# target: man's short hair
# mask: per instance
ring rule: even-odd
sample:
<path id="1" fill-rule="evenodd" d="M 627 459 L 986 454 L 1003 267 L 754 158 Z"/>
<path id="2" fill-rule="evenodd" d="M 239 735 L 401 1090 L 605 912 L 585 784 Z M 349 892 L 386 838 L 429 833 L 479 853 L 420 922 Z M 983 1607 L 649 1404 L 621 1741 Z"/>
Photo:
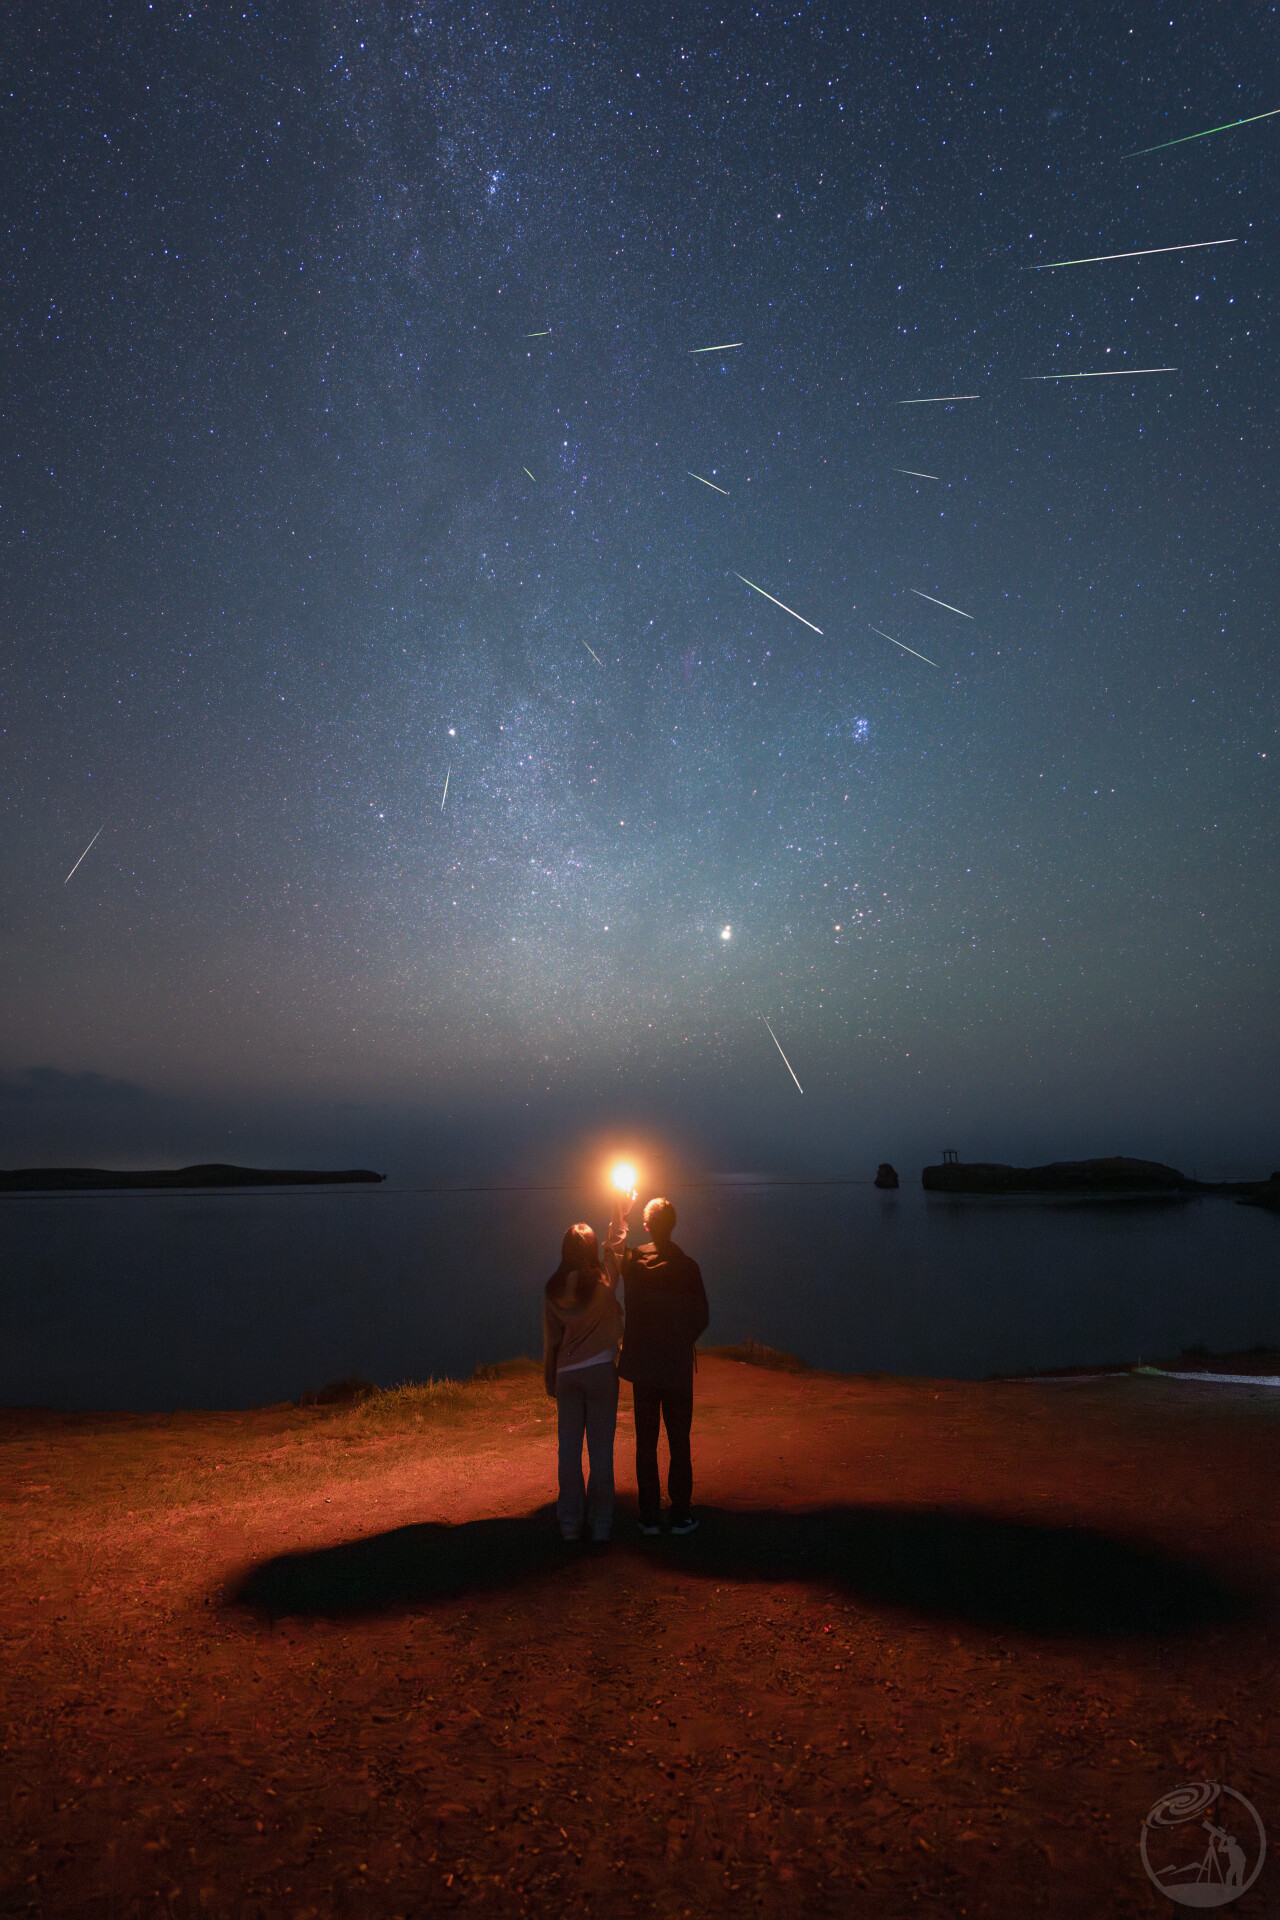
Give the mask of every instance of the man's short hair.
<path id="1" fill-rule="evenodd" d="M 669 1238 L 676 1223 L 676 1211 L 673 1204 L 664 1197 L 655 1197 L 646 1204 L 643 1216 L 645 1228 L 652 1236 L 656 1228 L 660 1236 Z"/>

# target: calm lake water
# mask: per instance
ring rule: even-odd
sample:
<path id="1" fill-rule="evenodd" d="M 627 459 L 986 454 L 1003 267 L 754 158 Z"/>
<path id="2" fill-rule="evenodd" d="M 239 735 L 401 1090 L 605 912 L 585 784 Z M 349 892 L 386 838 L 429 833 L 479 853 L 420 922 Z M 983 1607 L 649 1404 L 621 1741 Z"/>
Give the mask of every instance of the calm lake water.
<path id="1" fill-rule="evenodd" d="M 542 1283 L 555 1265 L 563 1226 L 598 1213 L 574 1190 L 427 1192 L 386 1187 L 183 1195 L 9 1196 L 0 1199 L 0 1404 L 131 1410 L 226 1407 L 277 1402 L 354 1372 L 380 1384 L 468 1373 L 480 1362 L 540 1349 Z M 755 1339 L 834 1369 L 969 1377 L 1169 1355 L 1200 1341 L 1219 1352 L 1280 1343 L 1280 1218 L 1218 1198 L 1159 1206 L 947 1199 L 910 1187 L 888 1196 L 867 1185 L 760 1185 L 743 1180 L 677 1191 L 678 1241 L 701 1263 L 712 1306 L 709 1344 Z"/>

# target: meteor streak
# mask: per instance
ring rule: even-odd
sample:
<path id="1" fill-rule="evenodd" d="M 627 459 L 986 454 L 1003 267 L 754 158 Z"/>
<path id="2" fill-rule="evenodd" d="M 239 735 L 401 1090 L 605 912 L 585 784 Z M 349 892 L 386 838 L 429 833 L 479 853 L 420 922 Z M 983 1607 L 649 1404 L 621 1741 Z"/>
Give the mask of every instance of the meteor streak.
<path id="1" fill-rule="evenodd" d="M 1124 377 L 1128 375 L 1146 375 L 1180 370 L 1176 367 L 1167 366 L 1149 369 L 1123 368 L 1109 370 L 1029 376 L 1022 376 L 1025 381 L 1054 381 L 1087 378 L 1112 377 Z"/>
<path id="2" fill-rule="evenodd" d="M 766 1017 L 762 1013 L 762 1018 L 799 1092 L 803 1095 L 803 1089 L 772 1028 Z"/>
<path id="3" fill-rule="evenodd" d="M 979 396 L 975 395 L 951 395 L 949 396 L 932 396 L 902 400 L 895 403 L 901 405 L 926 404 L 944 403 L 954 401 L 976 400 Z"/>
<path id="4" fill-rule="evenodd" d="M 604 664 L 585 640 L 582 643 L 593 659 L 603 667 Z"/>
<path id="5" fill-rule="evenodd" d="M 702 476 L 695 473 L 691 470 L 686 470 L 689 475 L 715 491 L 729 498 L 729 496 L 726 490 L 707 480 Z"/>
<path id="6" fill-rule="evenodd" d="M 1143 149 L 1132 150 L 1119 158 L 1137 157 L 1174 146 L 1203 138 L 1219 131 L 1228 130 L 1241 125 L 1250 124 L 1280 114 L 1280 107 L 1257 115 L 1247 117 L 1226 123 L 1186 136 L 1181 137 Z"/>
<path id="7" fill-rule="evenodd" d="M 1109 255 L 1085 257 L 1040 264 L 1025 267 L 1023 271 L 1044 271 L 1081 264 L 1088 264 L 1167 253 L 1187 251 L 1238 243 L 1235 237 L 1225 239 L 1117 253 Z"/>
<path id="8" fill-rule="evenodd" d="M 64 880 L 64 885 L 68 883 L 104 829 L 105 824 L 99 828 L 78 859 Z"/>
<path id="9" fill-rule="evenodd" d="M 904 651 L 912 654 L 926 663 L 937 667 L 938 663 L 933 662 L 926 657 L 897 640 L 883 631 L 870 625 L 869 630 L 876 633 Z"/>
<path id="10" fill-rule="evenodd" d="M 527 467 L 522 467 L 522 469 L 533 482 L 535 478 Z"/>
<path id="11" fill-rule="evenodd" d="M 810 629 L 821 636 L 823 632 L 802 616 L 748 579 L 735 571 L 735 576 L 755 591 L 788 613 Z"/>
<path id="12" fill-rule="evenodd" d="M 909 475 L 911 477 L 919 477 L 937 481 L 939 477 L 926 474 L 915 470 L 911 470 L 891 468 L 890 470 L 897 473 Z"/>
<path id="13" fill-rule="evenodd" d="M 912 593 L 944 608 L 972 620 L 975 616 L 954 607 L 920 590 L 910 589 Z"/>
<path id="14" fill-rule="evenodd" d="M 447 795 L 449 780 L 452 768 L 448 768 L 446 774 L 446 779 L 442 796 L 441 805 L 443 811 Z"/>
<path id="15" fill-rule="evenodd" d="M 529 338 L 549 337 L 552 331 L 551 329 L 528 333 L 522 337 Z"/>
<path id="16" fill-rule="evenodd" d="M 733 342 L 707 346 L 689 350 L 690 354 L 698 354 L 710 352 L 733 350 L 742 347 L 744 343 L 740 342 Z"/>

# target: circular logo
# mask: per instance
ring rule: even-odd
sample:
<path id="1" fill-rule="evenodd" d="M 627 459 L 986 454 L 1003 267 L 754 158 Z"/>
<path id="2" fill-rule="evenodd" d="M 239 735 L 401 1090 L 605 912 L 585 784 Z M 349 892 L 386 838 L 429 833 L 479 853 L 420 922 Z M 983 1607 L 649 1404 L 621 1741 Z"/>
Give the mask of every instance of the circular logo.
<path id="1" fill-rule="evenodd" d="M 1202 1781 L 1178 1785 L 1155 1803 L 1143 1821 L 1140 1844 L 1143 1865 L 1153 1884 L 1175 1903 L 1192 1908 L 1215 1908 L 1227 1905 L 1255 1884 L 1266 1856 L 1266 1833 L 1256 1809 L 1241 1793 L 1219 1782 Z"/>

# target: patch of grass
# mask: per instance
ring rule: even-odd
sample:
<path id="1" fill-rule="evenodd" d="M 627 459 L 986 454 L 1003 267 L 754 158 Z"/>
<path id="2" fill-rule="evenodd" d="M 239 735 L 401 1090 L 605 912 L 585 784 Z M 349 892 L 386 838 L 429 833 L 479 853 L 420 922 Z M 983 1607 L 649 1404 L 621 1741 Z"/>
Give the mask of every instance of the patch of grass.
<path id="1" fill-rule="evenodd" d="M 493 1363 L 482 1363 L 476 1367 L 472 1379 L 477 1382 L 506 1380 L 535 1375 L 542 1377 L 542 1362 L 525 1354 Z"/>
<path id="2" fill-rule="evenodd" d="M 350 1409 L 349 1427 L 353 1434 L 365 1431 L 389 1431 L 438 1423 L 458 1417 L 477 1404 L 472 1382 L 433 1378 L 424 1383 L 407 1381 L 385 1389 L 377 1389 Z"/>

